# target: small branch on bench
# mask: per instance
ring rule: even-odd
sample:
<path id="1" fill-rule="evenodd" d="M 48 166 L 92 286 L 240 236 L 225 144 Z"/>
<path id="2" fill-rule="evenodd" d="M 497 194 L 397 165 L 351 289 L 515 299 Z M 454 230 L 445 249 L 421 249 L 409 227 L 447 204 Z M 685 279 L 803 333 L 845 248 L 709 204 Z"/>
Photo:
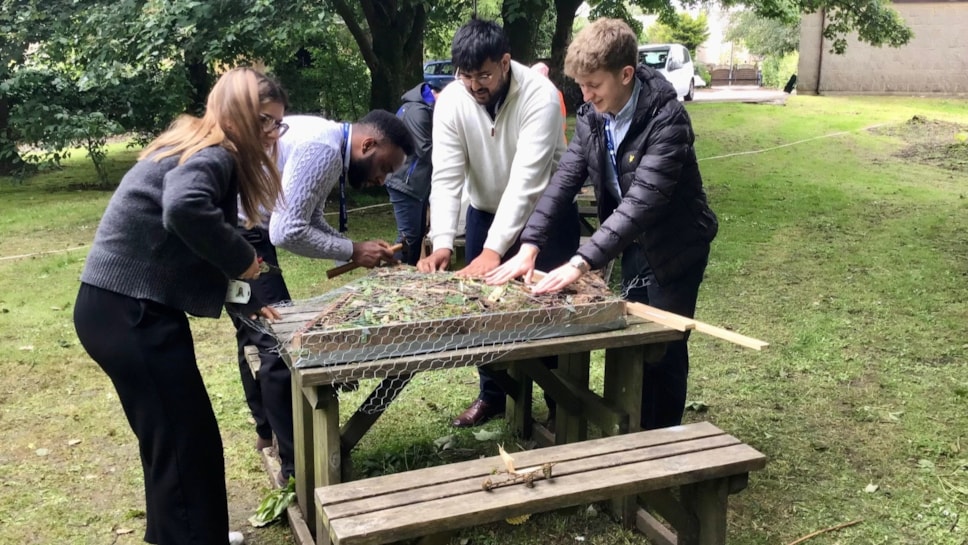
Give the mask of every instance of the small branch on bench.
<path id="1" fill-rule="evenodd" d="M 863 521 L 863 519 L 856 519 L 858 520 L 851 521 L 817 531 L 796 540 L 787 545 L 798 545 L 812 538 L 828 532 L 835 531 L 851 526 L 855 525 Z"/>
<path id="2" fill-rule="evenodd" d="M 549 479 L 552 477 L 552 468 L 555 463 L 545 463 L 540 466 L 530 467 L 515 471 L 498 471 L 494 475 L 504 475 L 503 480 L 496 481 L 491 478 L 485 479 L 482 483 L 482 489 L 486 491 L 501 487 L 522 484 L 529 488 L 533 487 L 535 481 Z"/>
<path id="3" fill-rule="evenodd" d="M 530 488 L 534 486 L 534 481 L 544 479 L 550 479 L 552 475 L 552 468 L 555 463 L 545 463 L 540 466 L 536 466 L 525 468 L 519 470 L 514 468 L 514 458 L 504 450 L 503 446 L 499 444 L 498 448 L 500 456 L 506 467 L 504 471 L 495 471 L 495 475 L 503 474 L 507 476 L 503 480 L 495 482 L 491 478 L 487 478 L 482 484 L 482 489 L 488 491 L 500 487 L 523 483 Z"/>

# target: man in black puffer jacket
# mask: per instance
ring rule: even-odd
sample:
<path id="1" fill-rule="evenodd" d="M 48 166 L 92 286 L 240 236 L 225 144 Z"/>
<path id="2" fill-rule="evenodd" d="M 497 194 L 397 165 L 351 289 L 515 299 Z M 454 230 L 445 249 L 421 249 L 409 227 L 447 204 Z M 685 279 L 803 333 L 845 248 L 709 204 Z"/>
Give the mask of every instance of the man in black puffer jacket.
<path id="1" fill-rule="evenodd" d="M 589 270 L 601 268 L 621 254 L 624 298 L 690 317 L 694 315 L 698 291 L 708 260 L 710 245 L 718 230 L 717 218 L 708 205 L 694 149 L 694 135 L 689 116 L 677 99 L 673 86 L 659 73 L 637 62 L 637 42 L 634 32 L 623 21 L 600 18 L 578 33 L 567 51 L 564 71 L 578 83 L 587 102 L 579 109 L 575 135 L 521 236 L 522 246 L 519 254 L 486 277 L 489 283 L 498 284 L 522 275 L 530 282 L 536 256 L 555 234 L 549 227 L 561 211 L 567 210 L 586 179 L 593 182 L 601 226 L 567 264 L 548 273 L 533 287 L 535 294 L 556 291 L 569 285 Z M 665 356 L 656 364 L 645 365 L 641 425 L 644 430 L 680 424 L 685 403 L 689 363 L 686 339 L 669 344 Z"/>

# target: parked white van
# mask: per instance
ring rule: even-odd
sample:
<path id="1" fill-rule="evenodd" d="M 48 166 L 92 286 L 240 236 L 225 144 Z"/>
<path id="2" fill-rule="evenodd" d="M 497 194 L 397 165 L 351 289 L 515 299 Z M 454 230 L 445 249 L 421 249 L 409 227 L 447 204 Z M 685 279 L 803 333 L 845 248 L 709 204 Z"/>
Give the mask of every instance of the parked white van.
<path id="1" fill-rule="evenodd" d="M 655 69 L 671 82 L 675 88 L 679 99 L 689 101 L 693 99 L 695 86 L 694 77 L 695 70 L 693 61 L 687 48 L 680 44 L 649 44 L 638 47 L 639 62 Z"/>

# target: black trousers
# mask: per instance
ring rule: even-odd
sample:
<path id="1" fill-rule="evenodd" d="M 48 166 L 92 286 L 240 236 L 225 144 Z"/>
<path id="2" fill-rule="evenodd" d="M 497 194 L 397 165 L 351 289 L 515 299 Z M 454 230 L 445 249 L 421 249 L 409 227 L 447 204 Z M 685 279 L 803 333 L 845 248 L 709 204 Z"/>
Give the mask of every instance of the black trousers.
<path id="1" fill-rule="evenodd" d="M 554 229 L 555 236 L 551 237 L 546 247 L 542 249 L 536 260 L 536 267 L 540 270 L 547 272 L 565 263 L 577 251 L 580 235 L 580 226 L 577 206 L 573 205 L 571 210 L 562 215 L 562 219 Z M 466 216 L 465 250 L 468 263 L 481 254 L 490 228 L 495 218 L 494 214 L 478 210 L 469 205 Z M 480 387 L 479 399 L 497 407 L 505 406 L 506 394 L 495 380 L 486 367 L 478 367 Z M 542 358 L 543 363 L 550 368 L 557 367 L 557 356 Z M 519 240 L 508 251 L 504 257 L 509 259 L 517 253 L 520 247 Z M 551 412 L 554 413 L 555 403 L 547 394 L 545 398 Z"/>
<path id="2" fill-rule="evenodd" d="M 686 401 L 689 360 L 687 344 L 689 331 L 682 340 L 668 343 L 664 356 L 657 363 L 644 363 L 640 425 L 643 430 L 657 429 L 681 424 Z M 707 260 L 700 261 L 683 275 L 675 280 L 661 285 L 657 283 L 644 255 L 637 245 L 633 244 L 622 253 L 622 265 L 623 286 L 626 290 L 626 300 L 646 304 L 690 318 L 694 317 L 699 288 L 704 276 Z"/>
<path id="3" fill-rule="evenodd" d="M 147 524 L 144 540 L 149 543 L 164 545 L 209 545 L 227 543 L 229 522 L 222 443 L 215 415 L 196 362 L 192 335 L 185 312 L 150 301 L 136 299 L 82 283 L 74 308 L 74 321 L 78 338 L 88 353 L 106 373 L 114 385 L 131 428 L 137 437 L 144 472 Z"/>
<path id="4" fill-rule="evenodd" d="M 239 370 L 247 404 L 256 423 L 256 430 L 260 438 L 271 440 L 274 432 L 278 445 L 282 476 L 287 478 L 294 475 L 294 441 L 292 403 L 292 389 L 289 369 L 281 355 L 279 341 L 262 329 L 251 327 L 248 322 L 235 315 L 230 315 L 236 330 Z M 283 275 L 276 273 L 267 273 L 250 282 L 253 296 L 263 304 L 268 305 L 291 300 Z M 270 242 L 267 230 L 258 226 L 248 230 L 240 229 L 244 237 L 255 249 L 264 262 L 278 267 L 277 249 Z M 253 377 L 250 367 L 244 356 L 244 346 L 256 346 L 259 352 L 260 366 L 257 378 Z"/>

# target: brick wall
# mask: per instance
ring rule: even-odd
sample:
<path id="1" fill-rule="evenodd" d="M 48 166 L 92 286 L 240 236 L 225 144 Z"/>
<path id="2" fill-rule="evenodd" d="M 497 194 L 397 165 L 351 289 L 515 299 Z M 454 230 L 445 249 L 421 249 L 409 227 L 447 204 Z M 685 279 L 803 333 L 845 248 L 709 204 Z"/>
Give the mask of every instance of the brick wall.
<path id="1" fill-rule="evenodd" d="M 912 40 L 902 48 L 874 47 L 856 40 L 856 36 L 849 38 L 846 53 L 839 56 L 830 52 L 831 42 L 821 38 L 821 17 L 819 13 L 805 15 L 801 22 L 801 29 L 797 92 L 805 94 L 839 94 L 968 95 L 968 2 L 963 1 L 898 3 L 892 4 L 915 34 Z"/>

